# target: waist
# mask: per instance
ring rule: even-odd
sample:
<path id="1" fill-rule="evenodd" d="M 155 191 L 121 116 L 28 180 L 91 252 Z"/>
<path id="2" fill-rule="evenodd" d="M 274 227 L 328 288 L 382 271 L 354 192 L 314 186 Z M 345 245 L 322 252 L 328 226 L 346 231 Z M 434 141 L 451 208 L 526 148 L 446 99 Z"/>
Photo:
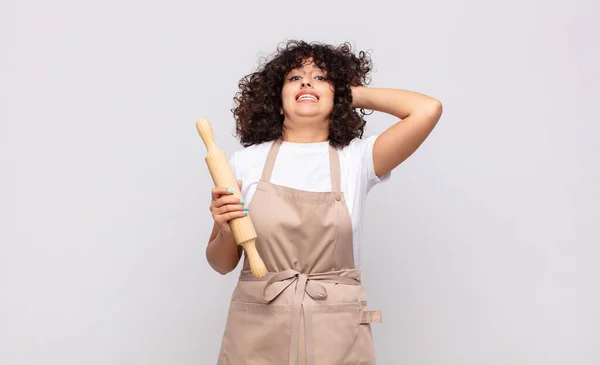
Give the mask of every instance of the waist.
<path id="1" fill-rule="evenodd" d="M 278 272 L 268 272 L 264 277 L 258 278 L 252 275 L 250 271 L 244 270 L 240 273 L 238 284 L 231 300 L 239 302 L 276 305 L 297 305 L 307 301 L 314 304 L 329 303 L 349 303 L 366 302 L 366 297 L 361 282 L 361 274 L 359 269 L 347 269 L 318 273 L 303 273 L 289 269 Z"/>
<path id="2" fill-rule="evenodd" d="M 342 284 L 355 285 L 360 284 L 361 278 L 361 274 L 360 269 L 352 268 L 354 269 L 348 269 L 334 270 L 325 272 L 305 273 L 292 269 L 288 269 L 277 272 L 267 272 L 265 276 L 259 278 L 252 275 L 251 271 L 245 269 L 240 272 L 239 279 L 241 281 L 273 281 L 297 278 L 305 278 L 309 280 L 317 280 L 323 282 L 333 282 Z"/>
<path id="3" fill-rule="evenodd" d="M 313 313 L 322 312 L 340 313 L 340 317 L 351 321 L 352 325 L 371 321 L 373 316 L 370 311 L 365 311 L 366 305 L 360 278 L 360 272 L 357 268 L 319 273 L 303 273 L 290 269 L 279 272 L 271 272 L 261 278 L 257 278 L 247 271 L 241 272 L 236 292 L 246 292 L 246 303 L 254 301 L 262 303 L 261 307 L 265 309 L 274 306 L 278 309 L 283 309 L 290 314 L 290 348 L 288 365 L 294 365 L 298 363 L 300 347 L 299 343 L 301 323 L 304 317 L 304 332 L 306 337 L 305 346 L 306 365 L 315 365 L 315 359 L 313 329 Z M 317 318 L 323 320 L 331 316 Z"/>

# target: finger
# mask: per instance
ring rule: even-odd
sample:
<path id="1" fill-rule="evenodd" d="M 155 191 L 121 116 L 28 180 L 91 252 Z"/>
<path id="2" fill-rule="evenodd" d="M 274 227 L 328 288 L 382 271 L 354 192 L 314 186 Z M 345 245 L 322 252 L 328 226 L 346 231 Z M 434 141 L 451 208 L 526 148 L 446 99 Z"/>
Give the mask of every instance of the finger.
<path id="1" fill-rule="evenodd" d="M 248 211 L 244 210 L 245 211 L 234 211 L 219 215 L 215 217 L 215 221 L 220 228 L 222 229 L 229 226 L 229 221 L 236 218 L 240 218 L 243 217 L 248 214 Z"/>
<path id="2" fill-rule="evenodd" d="M 232 195 L 227 195 L 229 196 L 222 196 L 213 202 L 213 206 L 216 208 L 220 208 L 227 205 L 243 205 L 245 202 L 241 199 L 236 196 Z"/>
<path id="3" fill-rule="evenodd" d="M 212 201 L 216 200 L 220 197 L 224 195 L 231 195 L 233 194 L 233 190 L 225 187 L 215 187 L 211 189 Z"/>
<path id="4" fill-rule="evenodd" d="M 218 216 L 227 214 L 231 212 L 246 210 L 243 204 L 226 204 L 219 208 L 214 208 L 214 215 Z"/>
<path id="5" fill-rule="evenodd" d="M 247 215 L 248 213 L 248 211 L 244 210 L 242 211 L 234 211 L 221 215 L 225 220 L 227 222 L 229 222 L 231 219 L 243 217 Z"/>

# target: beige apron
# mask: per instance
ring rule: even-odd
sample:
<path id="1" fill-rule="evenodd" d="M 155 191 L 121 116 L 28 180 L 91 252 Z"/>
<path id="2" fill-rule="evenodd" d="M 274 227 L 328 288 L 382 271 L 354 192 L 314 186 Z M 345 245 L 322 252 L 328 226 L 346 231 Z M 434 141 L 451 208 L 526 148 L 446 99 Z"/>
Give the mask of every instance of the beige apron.
<path id="1" fill-rule="evenodd" d="M 217 365 L 374 365 L 375 360 L 370 323 L 382 321 L 380 312 L 367 310 L 366 298 L 360 279 L 360 272 L 354 265 L 351 219 L 340 184 L 339 156 L 337 150 L 329 146 L 332 192 L 314 192 L 298 190 L 269 183 L 281 140 L 276 140 L 270 149 L 261 178 L 250 204 L 250 215 L 258 235 L 256 246 L 269 272 L 264 278 L 256 278 L 250 274 L 248 260 L 244 258 L 243 268 L 237 285 L 233 293 Z"/>

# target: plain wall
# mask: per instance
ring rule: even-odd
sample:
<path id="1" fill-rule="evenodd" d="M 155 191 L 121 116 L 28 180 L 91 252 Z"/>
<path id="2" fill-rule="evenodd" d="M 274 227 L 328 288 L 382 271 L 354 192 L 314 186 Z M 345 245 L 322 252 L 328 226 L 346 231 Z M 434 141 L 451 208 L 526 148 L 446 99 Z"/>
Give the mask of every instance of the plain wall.
<path id="1" fill-rule="evenodd" d="M 383 323 L 372 325 L 379 364 L 596 365 L 600 363 L 599 170 L 599 3 L 591 1 L 370 1 L 364 2 L 20 1 L 1 1 L 0 113 L 1 165 L 0 194 L 0 364 L 122 365 L 215 364 L 237 271 L 223 277 L 210 269 L 203 254 L 213 224 L 208 207 L 212 182 L 204 161 L 205 149 L 194 127 L 198 118 L 210 118 L 219 144 L 229 154 L 241 147 L 232 135 L 234 122 L 230 111 L 239 78 L 249 73 L 284 40 L 295 38 L 339 44 L 345 41 L 371 53 L 375 68 L 370 86 L 416 90 L 442 100 L 444 116 L 423 146 L 393 173 L 392 180 L 372 190 L 366 210 L 361 261 L 370 307 L 383 310 Z M 368 117 L 367 135 L 381 133 L 397 120 L 377 112 Z"/>

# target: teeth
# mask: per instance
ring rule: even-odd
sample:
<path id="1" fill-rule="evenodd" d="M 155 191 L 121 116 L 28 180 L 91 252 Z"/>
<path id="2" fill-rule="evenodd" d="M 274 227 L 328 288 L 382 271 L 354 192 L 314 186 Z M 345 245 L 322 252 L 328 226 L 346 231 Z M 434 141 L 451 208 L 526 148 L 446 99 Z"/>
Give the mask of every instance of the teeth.
<path id="1" fill-rule="evenodd" d="M 315 96 L 307 94 L 305 94 L 298 98 L 298 101 L 303 100 L 312 100 L 317 101 L 317 98 Z"/>

